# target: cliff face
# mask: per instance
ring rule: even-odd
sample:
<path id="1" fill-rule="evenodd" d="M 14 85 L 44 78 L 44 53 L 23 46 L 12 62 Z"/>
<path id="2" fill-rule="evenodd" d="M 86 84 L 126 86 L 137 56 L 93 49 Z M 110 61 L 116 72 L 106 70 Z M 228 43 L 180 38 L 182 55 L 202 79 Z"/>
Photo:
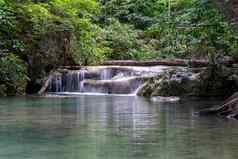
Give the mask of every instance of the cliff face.
<path id="1" fill-rule="evenodd" d="M 216 5 L 223 11 L 224 11 L 225 15 L 233 22 L 237 25 L 235 26 L 238 26 L 238 0 L 213 0 Z"/>

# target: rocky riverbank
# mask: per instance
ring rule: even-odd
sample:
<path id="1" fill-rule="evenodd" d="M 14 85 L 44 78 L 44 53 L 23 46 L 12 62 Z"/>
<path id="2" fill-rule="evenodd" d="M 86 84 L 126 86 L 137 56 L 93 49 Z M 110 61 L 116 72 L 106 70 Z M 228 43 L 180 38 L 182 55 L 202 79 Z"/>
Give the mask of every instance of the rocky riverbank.
<path id="1" fill-rule="evenodd" d="M 50 92 L 50 93 L 63 94 L 68 93 L 66 95 L 78 93 L 93 93 L 135 95 L 149 98 L 154 102 L 178 102 L 180 98 L 187 97 L 220 97 L 224 98 L 228 97 L 238 90 L 238 68 L 232 67 L 233 68 L 220 65 L 216 65 L 212 66 L 199 68 L 179 67 L 167 66 L 140 67 L 130 66 L 101 66 L 81 67 L 79 70 L 59 69 L 51 74 L 39 93 L 39 94 Z M 206 115 L 214 114 L 226 117 L 238 118 L 237 104 L 237 100 L 233 101 L 233 97 L 231 97 L 221 106 L 201 111 L 197 114 Z"/>
<path id="2" fill-rule="evenodd" d="M 185 96 L 208 97 L 226 97 L 230 95 L 235 92 L 238 88 L 238 73 L 236 68 L 228 68 L 223 66 L 221 67 L 209 67 L 201 69 L 181 68 L 173 69 L 169 69 L 162 74 L 153 78 L 146 82 L 146 84 L 139 90 L 138 95 L 147 97 L 160 96 Z"/>
<path id="3" fill-rule="evenodd" d="M 238 90 L 238 68 L 230 68 L 223 66 L 213 66 L 198 68 L 163 66 L 146 67 L 124 66 L 95 66 L 91 67 L 83 67 L 78 70 L 72 70 L 64 69 L 63 74 L 61 69 L 55 72 L 51 76 L 52 80 L 51 81 L 52 86 L 51 91 L 72 91 L 77 92 L 81 90 L 82 84 L 97 87 L 104 89 L 112 88 L 119 84 L 119 88 L 125 87 L 126 88 L 137 83 L 135 89 L 133 86 L 133 90 L 137 89 L 137 95 L 145 97 L 151 97 L 160 96 L 167 97 L 174 96 L 185 97 L 189 96 L 198 97 L 228 97 Z M 128 86 L 122 86 L 126 79 Z M 98 89 L 85 89 L 92 91 Z M 138 79 L 140 82 L 140 79 L 144 79 L 138 84 Z M 110 93 L 112 91 L 105 91 Z M 46 86 L 43 88 L 47 89 Z"/>
<path id="4" fill-rule="evenodd" d="M 158 97 L 163 96 L 163 99 L 170 96 L 187 97 L 217 97 L 228 98 L 225 102 L 220 105 L 207 109 L 201 111 L 196 114 L 201 115 L 214 115 L 226 118 L 238 119 L 238 93 L 233 94 L 238 88 L 238 68 L 229 68 L 222 66 L 218 67 L 208 67 L 201 70 L 184 68 L 182 69 L 172 69 L 168 70 L 159 76 L 153 78 L 147 81 L 142 88 L 138 91 L 138 95 L 152 98 L 153 99 Z M 174 98 L 177 100 L 171 100 L 176 102 L 179 98 Z"/>

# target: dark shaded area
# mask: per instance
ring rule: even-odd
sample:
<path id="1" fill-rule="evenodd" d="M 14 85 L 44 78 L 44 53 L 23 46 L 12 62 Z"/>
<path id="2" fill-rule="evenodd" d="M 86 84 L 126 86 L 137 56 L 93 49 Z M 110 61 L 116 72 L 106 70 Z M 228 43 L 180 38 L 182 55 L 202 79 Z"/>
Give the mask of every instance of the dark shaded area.
<path id="1" fill-rule="evenodd" d="M 66 32 L 50 32 L 46 34 L 41 37 L 38 44 L 34 46 L 31 47 L 33 47 L 31 51 L 32 53 L 29 55 L 27 60 L 29 65 L 28 70 L 28 74 L 31 79 L 28 83 L 27 89 L 27 93 L 31 94 L 33 93 L 37 93 L 40 89 L 43 83 L 44 79 L 48 75 L 51 70 L 55 69 L 60 66 L 65 65 L 73 65 L 75 64 L 73 60 L 72 55 L 69 51 L 71 38 L 72 38 L 70 33 L 65 31 Z"/>
<path id="2" fill-rule="evenodd" d="M 232 22 L 236 25 L 237 28 L 238 24 L 238 1 L 236 0 L 213 0 L 213 1 L 218 7 L 218 9 L 219 7 L 231 21 Z"/>
<path id="3" fill-rule="evenodd" d="M 202 110 L 197 113 L 199 115 L 215 115 L 220 116 L 226 118 L 234 119 L 238 119 L 238 93 L 235 93 L 235 94 L 228 98 L 222 105 L 214 107 L 207 109 Z"/>

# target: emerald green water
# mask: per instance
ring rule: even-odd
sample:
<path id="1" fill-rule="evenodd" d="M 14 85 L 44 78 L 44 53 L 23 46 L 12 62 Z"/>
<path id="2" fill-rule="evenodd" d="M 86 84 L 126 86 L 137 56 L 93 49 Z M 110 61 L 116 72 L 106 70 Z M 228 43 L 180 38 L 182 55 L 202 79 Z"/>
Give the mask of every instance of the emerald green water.
<path id="1" fill-rule="evenodd" d="M 220 119 L 215 117 L 194 117 L 192 113 L 204 106 L 209 106 L 218 103 L 218 101 L 189 101 L 178 104 L 170 104 L 152 103 L 142 98 L 136 97 L 94 96 L 80 96 L 76 98 L 0 98 L 0 159 L 238 159 L 238 121 Z"/>

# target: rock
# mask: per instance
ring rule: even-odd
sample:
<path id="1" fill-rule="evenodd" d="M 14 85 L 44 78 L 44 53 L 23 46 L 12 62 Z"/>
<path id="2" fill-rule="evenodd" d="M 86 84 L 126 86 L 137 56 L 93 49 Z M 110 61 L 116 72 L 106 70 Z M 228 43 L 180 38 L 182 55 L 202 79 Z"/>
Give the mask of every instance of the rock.
<path id="1" fill-rule="evenodd" d="M 47 92 L 68 92 L 95 93 L 118 94 L 136 94 L 139 87 L 143 84 L 149 79 L 156 75 L 160 74 L 165 67 L 149 67 L 145 68 L 139 67 L 129 67 L 107 66 L 90 66 L 88 67 L 84 67 L 79 70 L 75 70 L 59 69 L 51 73 L 49 77 L 45 79 L 45 83 L 41 89 L 41 90 L 37 93 L 41 95 Z"/>
<path id="2" fill-rule="evenodd" d="M 206 68 L 208 69 L 203 70 L 194 72 L 193 70 L 181 68 L 171 69 L 167 70 L 164 74 L 158 76 L 148 81 L 144 86 L 144 87 L 139 90 L 138 95 L 147 97 L 160 96 L 196 96 L 200 97 L 203 96 L 207 97 L 214 96 L 225 96 L 230 95 L 238 89 L 238 80 L 236 72 L 231 69 L 227 69 L 226 67 L 217 68 L 211 67 Z"/>
<path id="3" fill-rule="evenodd" d="M 1 86 L 0 84 L 0 96 L 7 96 L 7 87 L 6 86 L 2 84 Z"/>
<path id="4" fill-rule="evenodd" d="M 199 79 L 197 74 L 191 72 L 186 69 L 173 69 L 167 71 L 163 74 L 157 77 L 156 77 L 149 81 L 147 83 L 138 93 L 140 96 L 144 96 L 148 97 L 153 96 L 180 96 L 194 92 L 194 87 L 200 83 Z"/>

